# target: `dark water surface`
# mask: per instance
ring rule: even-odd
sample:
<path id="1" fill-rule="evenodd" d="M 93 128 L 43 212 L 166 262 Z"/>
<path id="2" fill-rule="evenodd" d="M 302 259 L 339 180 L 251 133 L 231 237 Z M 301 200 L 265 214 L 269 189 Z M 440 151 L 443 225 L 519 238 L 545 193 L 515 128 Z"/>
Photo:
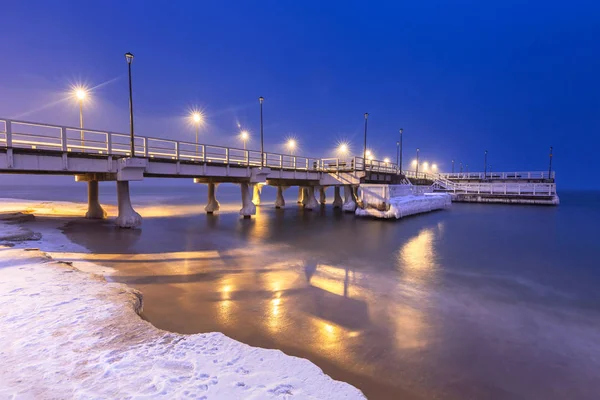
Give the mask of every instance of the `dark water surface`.
<path id="1" fill-rule="evenodd" d="M 72 240 L 91 249 L 102 263 L 117 269 L 114 279 L 144 291 L 144 315 L 159 328 L 186 333 L 218 331 L 251 345 L 273 348 L 312 360 L 334 378 L 350 382 L 372 399 L 599 399 L 600 389 L 600 193 L 562 193 L 560 207 L 454 204 L 451 209 L 394 221 L 359 219 L 326 206 L 320 211 L 306 212 L 295 204 L 296 190 L 287 191 L 288 209 L 275 211 L 271 203 L 260 206 L 256 218 L 243 220 L 233 211 L 207 217 L 196 207 L 191 215 L 145 216 L 142 231 L 121 231 L 103 222 L 73 221 L 65 231 Z M 205 189 L 198 186 L 160 189 L 141 186 L 132 188 L 134 204 L 204 205 Z M 222 203 L 236 203 L 228 209 L 239 208 L 238 190 L 224 186 L 217 192 Z M 63 193 L 45 193 L 45 200 L 72 200 Z M 33 193 L 11 194 L 5 191 L 2 197 L 35 198 Z M 113 199 L 113 189 L 104 190 L 105 199 Z M 264 197 L 273 199 L 274 191 L 268 187 Z"/>

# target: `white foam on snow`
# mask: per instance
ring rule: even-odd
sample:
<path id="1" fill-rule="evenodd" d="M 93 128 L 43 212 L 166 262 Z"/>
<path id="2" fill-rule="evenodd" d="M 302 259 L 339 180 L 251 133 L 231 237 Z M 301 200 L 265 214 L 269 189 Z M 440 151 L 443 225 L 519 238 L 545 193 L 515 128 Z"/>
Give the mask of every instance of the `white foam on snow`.
<path id="1" fill-rule="evenodd" d="M 394 218 L 398 219 L 407 216 L 420 213 L 429 212 L 435 210 L 447 208 L 451 205 L 451 199 L 450 195 L 443 193 L 429 193 L 422 195 L 408 195 L 389 198 L 390 209 L 385 211 L 381 211 L 373 208 L 362 209 L 357 207 L 355 214 L 359 216 L 367 216 L 379 218 Z"/>
<path id="2" fill-rule="evenodd" d="M 280 351 L 251 347 L 218 333 L 184 335 L 159 330 L 138 316 L 142 306 L 141 293 L 125 285 L 106 282 L 103 277 L 80 271 L 81 263 L 74 264 L 77 268 L 54 260 L 39 250 L 27 251 L 21 248 L 0 247 L 0 383 L 0 398 L 110 398 L 145 397 L 212 399 L 267 399 L 271 398 L 328 399 L 363 399 L 363 393 L 346 383 L 333 380 L 308 360 L 287 355 Z M 45 227 L 42 241 L 16 245 L 22 247 L 37 244 L 55 251 L 81 251 L 53 227 Z M 10 229 L 0 222 L 1 229 Z"/>

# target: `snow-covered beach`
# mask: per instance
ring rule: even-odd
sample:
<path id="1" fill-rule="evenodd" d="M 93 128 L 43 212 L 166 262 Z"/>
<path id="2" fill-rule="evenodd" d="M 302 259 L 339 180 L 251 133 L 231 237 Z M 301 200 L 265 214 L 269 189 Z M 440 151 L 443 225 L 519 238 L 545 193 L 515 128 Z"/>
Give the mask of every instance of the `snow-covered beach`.
<path id="1" fill-rule="evenodd" d="M 218 333 L 183 335 L 159 330 L 138 316 L 142 306 L 142 293 L 122 284 L 108 282 L 100 275 L 108 272 L 106 268 L 89 263 L 65 263 L 51 257 L 52 252 L 86 251 L 70 242 L 57 229 L 62 223 L 45 220 L 32 229 L 19 227 L 19 218 L 31 218 L 16 214 L 0 223 L 0 338 L 4 346 L 0 354 L 0 365 L 11 367 L 0 369 L 0 398 L 110 398 L 145 397 L 222 399 L 241 398 L 257 399 L 272 398 L 353 399 L 365 398 L 359 390 L 348 384 L 333 380 L 308 360 L 286 355 L 280 351 L 251 347 Z M 51 215 L 80 215 L 81 204 L 16 201 L 3 200 L 0 204 L 0 213 L 22 211 Z"/>

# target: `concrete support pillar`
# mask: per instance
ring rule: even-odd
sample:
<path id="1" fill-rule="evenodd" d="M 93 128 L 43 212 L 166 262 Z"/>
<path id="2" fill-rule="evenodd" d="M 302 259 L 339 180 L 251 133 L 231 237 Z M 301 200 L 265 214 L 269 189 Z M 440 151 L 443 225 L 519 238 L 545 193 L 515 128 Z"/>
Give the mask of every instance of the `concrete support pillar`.
<path id="1" fill-rule="evenodd" d="M 343 210 L 349 212 L 354 212 L 356 209 L 356 203 L 354 199 L 354 196 L 353 189 L 352 185 L 344 185 L 344 203 L 342 207 Z"/>
<path id="2" fill-rule="evenodd" d="M 285 187 L 278 185 L 277 188 L 277 193 L 275 203 L 275 207 L 279 209 L 280 208 L 284 208 L 285 206 L 285 201 L 283 196 L 283 192 L 285 189 Z"/>
<path id="3" fill-rule="evenodd" d="M 99 202 L 99 182 L 96 180 L 91 180 L 87 182 L 88 184 L 88 210 L 85 217 L 89 219 L 103 219 L 107 217 L 107 213 L 101 206 Z"/>
<path id="4" fill-rule="evenodd" d="M 303 202 L 304 196 L 304 188 L 301 186 L 299 186 L 298 190 L 298 194 L 297 203 L 300 204 L 304 204 L 304 200 Z"/>
<path id="5" fill-rule="evenodd" d="M 324 186 L 320 186 L 319 189 L 319 203 L 323 205 L 326 204 L 326 191 L 325 193 L 326 188 Z"/>
<path id="6" fill-rule="evenodd" d="M 241 215 L 245 218 L 250 218 L 251 216 L 256 214 L 256 208 L 254 204 L 251 200 L 252 196 L 250 190 L 250 185 L 247 183 L 241 183 L 242 207 L 240 211 L 240 215 Z"/>
<path id="7" fill-rule="evenodd" d="M 253 190 L 252 203 L 254 203 L 254 205 L 260 205 L 260 195 L 262 190 L 262 186 L 257 184 L 253 184 Z"/>
<path id="8" fill-rule="evenodd" d="M 302 187 L 302 205 L 305 207 L 309 200 L 309 191 L 308 187 Z"/>
<path id="9" fill-rule="evenodd" d="M 308 192 L 306 196 L 307 198 L 306 202 L 304 206 L 306 210 L 311 210 L 315 209 L 319 207 L 319 203 L 317 201 L 315 197 L 315 193 L 314 186 L 311 186 L 307 188 L 307 192 Z"/>
<path id="10" fill-rule="evenodd" d="M 122 228 L 135 228 L 141 225 L 142 221 L 142 217 L 134 210 L 131 204 L 129 186 L 129 181 L 117 181 L 118 210 L 118 216 L 116 220 L 117 225 Z"/>
<path id="11" fill-rule="evenodd" d="M 334 196 L 333 207 L 336 208 L 341 208 L 343 204 L 343 201 L 340 195 L 340 188 L 339 186 L 335 186 L 334 189 Z"/>
<path id="12" fill-rule="evenodd" d="M 212 214 L 220 209 L 220 205 L 216 198 L 216 190 L 217 184 L 215 183 L 208 183 L 208 196 L 207 205 L 205 206 L 205 210 L 208 214 Z"/>

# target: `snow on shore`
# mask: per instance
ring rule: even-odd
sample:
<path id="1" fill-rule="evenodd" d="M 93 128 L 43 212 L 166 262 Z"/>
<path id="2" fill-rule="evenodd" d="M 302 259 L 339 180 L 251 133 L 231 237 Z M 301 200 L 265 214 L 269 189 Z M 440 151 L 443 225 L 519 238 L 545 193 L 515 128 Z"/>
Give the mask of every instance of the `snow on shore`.
<path id="1" fill-rule="evenodd" d="M 108 398 L 149 397 L 211 399 L 363 399 L 362 393 L 349 384 L 333 380 L 308 360 L 289 356 L 279 351 L 252 347 L 231 339 L 220 333 L 184 335 L 159 330 L 138 316 L 142 306 L 142 293 L 121 284 L 107 282 L 100 276 L 84 272 L 66 263 L 54 260 L 41 251 L 12 248 L 0 245 L 0 366 L 0 398 L 26 398 L 45 399 L 68 398 Z M 0 221 L 1 232 L 12 235 L 20 229 L 17 225 L 7 225 Z M 50 247 L 59 248 L 57 235 L 51 239 Z"/>
<path id="2" fill-rule="evenodd" d="M 358 216 L 367 216 L 379 218 L 394 218 L 398 219 L 407 216 L 420 213 L 429 212 L 435 210 L 447 208 L 451 205 L 451 199 L 450 195 L 443 193 L 429 193 L 422 195 L 409 195 L 389 198 L 390 207 L 388 211 L 380 211 L 373 208 L 362 209 L 358 208 L 355 213 Z"/>

